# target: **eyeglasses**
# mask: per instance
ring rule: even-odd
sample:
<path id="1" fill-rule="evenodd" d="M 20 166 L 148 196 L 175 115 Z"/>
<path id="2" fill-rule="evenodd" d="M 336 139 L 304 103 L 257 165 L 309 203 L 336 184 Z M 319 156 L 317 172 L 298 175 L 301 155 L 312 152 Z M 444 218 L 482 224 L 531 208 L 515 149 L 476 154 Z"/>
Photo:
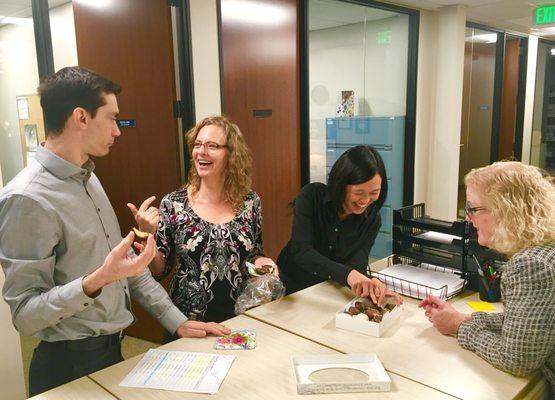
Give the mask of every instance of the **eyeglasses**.
<path id="1" fill-rule="evenodd" d="M 481 206 L 472 207 L 470 203 L 466 201 L 465 206 L 465 212 L 467 216 L 472 217 L 476 211 L 488 210 L 485 207 Z"/>
<path id="2" fill-rule="evenodd" d="M 215 152 L 223 148 L 228 148 L 228 146 L 227 145 L 223 145 L 210 141 L 206 141 L 208 142 L 194 142 L 193 147 L 194 149 L 199 150 L 204 146 L 205 150 L 209 152 Z"/>

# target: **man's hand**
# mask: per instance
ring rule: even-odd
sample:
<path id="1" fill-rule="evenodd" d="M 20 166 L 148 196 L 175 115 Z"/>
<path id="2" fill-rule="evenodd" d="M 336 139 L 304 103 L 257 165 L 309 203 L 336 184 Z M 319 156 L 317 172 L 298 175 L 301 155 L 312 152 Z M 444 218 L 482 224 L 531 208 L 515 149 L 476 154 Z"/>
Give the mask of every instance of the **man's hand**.
<path id="1" fill-rule="evenodd" d="M 189 320 L 185 322 L 178 328 L 176 333 L 181 337 L 204 337 L 208 334 L 212 334 L 217 336 L 221 336 L 230 334 L 231 330 L 224 325 L 213 322 L 203 322 Z"/>
<path id="2" fill-rule="evenodd" d="M 452 335 L 457 334 L 459 328 L 462 322 L 471 319 L 471 315 L 464 314 L 456 311 L 452 305 L 446 301 L 431 295 L 428 295 L 425 299 L 420 302 L 419 307 L 424 308 L 425 310 L 425 314 L 429 320 L 439 332 L 445 335 Z"/>
<path id="3" fill-rule="evenodd" d="M 84 277 L 82 283 L 84 292 L 89 296 L 96 293 L 101 288 L 112 282 L 141 274 L 152 260 L 156 252 L 156 248 L 153 236 L 149 234 L 145 245 L 134 242 L 134 232 L 130 232 L 107 256 L 103 264 L 91 274 Z M 132 244 L 141 252 L 137 257 L 131 258 L 127 255 Z"/>
<path id="4" fill-rule="evenodd" d="M 380 306 L 382 305 L 387 291 L 385 285 L 379 280 L 375 278 L 371 278 L 353 269 L 347 277 L 347 282 L 354 294 L 359 297 L 367 297 L 369 296 L 374 303 Z"/>
<path id="5" fill-rule="evenodd" d="M 138 209 L 135 205 L 131 203 L 127 203 L 128 207 L 132 213 L 134 218 L 138 225 L 139 230 L 150 233 L 154 235 L 156 232 L 159 220 L 159 212 L 157 207 L 150 206 L 156 198 L 155 196 L 151 196 L 144 201 Z"/>

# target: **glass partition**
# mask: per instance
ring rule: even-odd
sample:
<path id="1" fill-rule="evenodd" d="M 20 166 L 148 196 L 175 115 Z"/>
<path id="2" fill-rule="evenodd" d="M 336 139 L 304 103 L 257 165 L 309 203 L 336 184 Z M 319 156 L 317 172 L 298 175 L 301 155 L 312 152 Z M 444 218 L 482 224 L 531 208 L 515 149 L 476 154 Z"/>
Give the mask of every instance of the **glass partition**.
<path id="1" fill-rule="evenodd" d="M 530 163 L 545 170 L 551 175 L 555 175 L 555 43 L 540 41 L 538 45 L 538 52 L 535 95 L 533 123 L 530 156 Z"/>
<path id="2" fill-rule="evenodd" d="M 407 107 L 407 79 L 409 47 L 409 15 L 393 10 L 360 5 L 334 0 L 310 0 L 308 12 L 309 19 L 308 50 L 310 141 L 310 181 L 326 182 L 331 167 L 340 155 L 349 148 L 359 144 L 370 144 L 377 148 L 385 161 L 390 189 L 386 204 L 382 211 L 382 229 L 372 250 L 372 257 L 381 257 L 391 254 L 391 233 L 392 209 L 403 206 L 405 119 Z"/>

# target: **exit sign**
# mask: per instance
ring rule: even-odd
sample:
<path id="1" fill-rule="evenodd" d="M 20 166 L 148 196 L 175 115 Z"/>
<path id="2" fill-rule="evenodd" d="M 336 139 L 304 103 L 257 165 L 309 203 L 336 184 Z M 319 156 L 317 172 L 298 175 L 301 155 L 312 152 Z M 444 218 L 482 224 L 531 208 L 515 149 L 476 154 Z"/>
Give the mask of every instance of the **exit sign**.
<path id="1" fill-rule="evenodd" d="M 550 24 L 555 23 L 555 5 L 546 5 L 548 6 L 543 6 L 536 8 L 535 13 L 534 23 L 537 25 Z"/>

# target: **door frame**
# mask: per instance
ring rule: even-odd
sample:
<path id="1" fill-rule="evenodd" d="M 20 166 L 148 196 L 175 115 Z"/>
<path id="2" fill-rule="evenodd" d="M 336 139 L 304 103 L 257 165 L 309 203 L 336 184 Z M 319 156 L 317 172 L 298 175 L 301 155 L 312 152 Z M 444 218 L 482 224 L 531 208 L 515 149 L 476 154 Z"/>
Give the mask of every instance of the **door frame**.
<path id="1" fill-rule="evenodd" d="M 337 0 L 337 1 L 405 14 L 409 17 L 408 36 L 407 78 L 406 99 L 405 134 L 404 156 L 405 166 L 403 192 L 403 205 L 413 204 L 414 198 L 414 179 L 416 108 L 418 48 L 419 28 L 419 20 L 420 14 L 419 10 L 373 0 Z M 301 186 L 307 185 L 310 181 L 310 117 L 309 68 L 309 53 L 308 49 L 309 43 L 309 0 L 300 0 L 299 4 L 300 54 L 300 103 L 301 137 L 300 149 L 301 153 Z"/>

